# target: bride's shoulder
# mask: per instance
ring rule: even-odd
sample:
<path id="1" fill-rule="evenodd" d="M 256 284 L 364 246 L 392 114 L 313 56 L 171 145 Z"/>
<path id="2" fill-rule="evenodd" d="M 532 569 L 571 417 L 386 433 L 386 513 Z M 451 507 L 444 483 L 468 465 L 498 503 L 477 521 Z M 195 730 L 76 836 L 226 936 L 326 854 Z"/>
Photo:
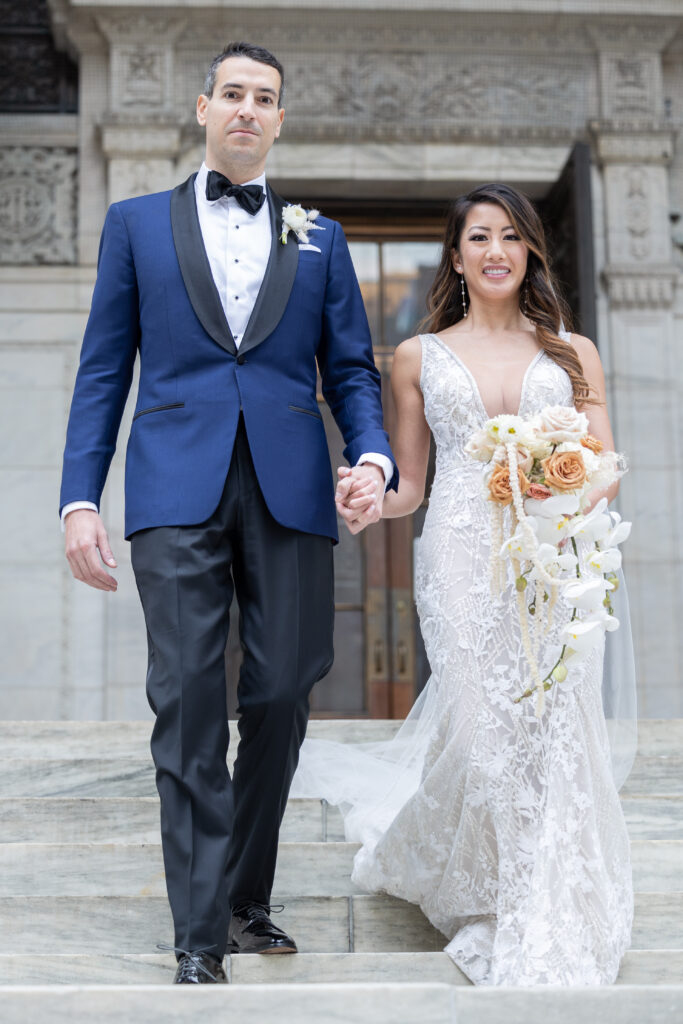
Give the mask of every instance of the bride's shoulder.
<path id="1" fill-rule="evenodd" d="M 585 371 L 590 368 L 600 366 L 601 363 L 597 347 L 593 341 L 587 337 L 572 332 L 567 339 L 574 348 Z"/>
<path id="2" fill-rule="evenodd" d="M 403 341 L 396 347 L 393 361 L 392 374 L 395 379 L 409 380 L 415 383 L 419 382 L 422 362 L 422 345 L 420 336 L 414 336 Z"/>

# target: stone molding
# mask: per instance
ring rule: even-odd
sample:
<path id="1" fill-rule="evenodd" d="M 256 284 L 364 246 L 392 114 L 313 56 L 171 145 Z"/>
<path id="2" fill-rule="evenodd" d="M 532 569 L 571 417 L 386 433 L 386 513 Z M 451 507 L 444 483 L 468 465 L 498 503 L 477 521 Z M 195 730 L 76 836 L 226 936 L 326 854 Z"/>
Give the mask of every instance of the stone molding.
<path id="1" fill-rule="evenodd" d="M 0 148 L 0 262 L 7 264 L 30 264 L 41 263 L 70 264 L 76 262 L 76 207 L 77 151 L 63 147 L 11 146 Z"/>
<path id="2" fill-rule="evenodd" d="M 98 26 L 110 44 L 110 111 L 136 111 L 140 108 L 170 111 L 173 106 L 174 86 L 174 44 L 186 24 L 185 18 L 168 19 L 149 13 L 130 17 L 102 16 L 96 19 Z"/>
<path id="3" fill-rule="evenodd" d="M 589 129 L 595 141 L 596 151 L 599 161 L 603 165 L 614 163 L 648 163 L 668 166 L 673 161 L 675 133 L 671 126 L 645 119 L 628 121 L 596 120 L 589 122 Z"/>
<path id="4" fill-rule="evenodd" d="M 603 274 L 612 309 L 627 308 L 670 309 L 673 303 L 676 283 L 679 275 L 677 268 L 670 264 L 650 264 L 640 267 L 631 264 L 619 265 L 611 264 L 604 269 Z"/>
<path id="5" fill-rule="evenodd" d="M 122 119 L 107 119 L 100 127 L 102 150 L 107 158 L 134 159 L 147 157 L 162 158 L 175 158 L 181 150 L 182 128 L 175 120 L 166 123 L 154 122 L 127 122 Z"/>

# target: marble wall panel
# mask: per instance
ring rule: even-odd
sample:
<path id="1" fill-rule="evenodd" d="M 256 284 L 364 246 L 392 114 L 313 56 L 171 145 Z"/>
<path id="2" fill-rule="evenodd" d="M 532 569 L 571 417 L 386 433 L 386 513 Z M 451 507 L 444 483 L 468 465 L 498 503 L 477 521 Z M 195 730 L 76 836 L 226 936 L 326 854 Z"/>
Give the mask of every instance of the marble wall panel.
<path id="1" fill-rule="evenodd" d="M 62 669 L 62 645 L 64 630 L 62 618 L 62 571 L 60 566 L 38 565 L 16 565 L 5 563 L 0 566 L 0 619 L 4 635 L 12 641 L 3 645 L 3 664 L 0 686 L 45 689 L 58 688 Z"/>
<path id="2" fill-rule="evenodd" d="M 5 389 L 0 407 L 0 436 L 3 440 L 0 449 L 0 464 L 6 467 L 41 467 L 52 468 L 60 464 L 64 442 L 60 428 L 64 414 L 65 395 L 61 389 L 44 389 L 36 392 L 31 388 Z"/>
<path id="3" fill-rule="evenodd" d="M 41 391 L 45 389 L 52 389 L 61 386 L 64 372 L 65 356 L 63 351 L 32 347 L 0 349 L 0 389 L 28 389 Z M 33 285 L 26 301 L 36 301 L 41 290 Z M 9 289 L 0 289 L 0 295 L 9 301 Z"/>
<path id="4" fill-rule="evenodd" d="M 145 689 L 145 674 L 144 671 L 132 685 L 112 684 L 107 687 L 104 719 L 110 720 L 137 721 L 146 720 L 152 722 L 154 717 L 146 698 Z"/>
<path id="5" fill-rule="evenodd" d="M 60 472 L 55 469 L 0 469 L 0 493 L 8 497 L 0 503 L 0 536 L 6 556 L 15 566 L 34 563 L 62 565 L 63 551 L 56 532 L 59 483 Z"/>
<path id="6" fill-rule="evenodd" d="M 23 684 L 17 685 L 6 685 L 4 681 L 0 685 L 0 719 L 5 720 L 33 721 L 40 720 L 56 720 L 60 719 L 62 711 L 61 695 L 57 686 L 39 687 L 28 687 Z"/>

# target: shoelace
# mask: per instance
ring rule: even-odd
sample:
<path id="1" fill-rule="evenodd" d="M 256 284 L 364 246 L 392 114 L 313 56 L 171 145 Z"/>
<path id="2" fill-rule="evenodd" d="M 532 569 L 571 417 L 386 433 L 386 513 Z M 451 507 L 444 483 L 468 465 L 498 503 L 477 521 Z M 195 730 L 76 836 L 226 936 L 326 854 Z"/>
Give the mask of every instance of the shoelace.
<path id="1" fill-rule="evenodd" d="M 216 947 L 215 946 L 203 947 L 192 951 L 188 951 L 181 948 L 162 943 L 158 943 L 156 948 L 163 951 L 173 952 L 177 954 L 181 954 L 187 958 L 181 969 L 181 976 L 183 975 L 185 966 L 191 963 L 213 981 L 215 980 L 215 975 L 205 967 L 198 954 L 208 952 Z"/>
<path id="2" fill-rule="evenodd" d="M 284 911 L 286 905 L 273 905 L 271 906 L 252 903 L 244 906 L 244 908 L 235 908 L 233 912 L 238 916 L 247 916 L 250 922 L 259 918 L 267 918 L 272 914 L 280 913 Z"/>

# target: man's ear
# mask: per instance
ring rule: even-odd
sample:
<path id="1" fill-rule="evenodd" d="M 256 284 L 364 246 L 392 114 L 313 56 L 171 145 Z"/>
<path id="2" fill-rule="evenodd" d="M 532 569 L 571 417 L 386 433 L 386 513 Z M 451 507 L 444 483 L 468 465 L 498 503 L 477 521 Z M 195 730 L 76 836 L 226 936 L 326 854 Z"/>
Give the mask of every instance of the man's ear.
<path id="1" fill-rule="evenodd" d="M 275 138 L 279 137 L 282 124 L 284 119 L 285 113 L 285 107 L 279 109 L 279 117 L 275 132 Z"/>
<path id="2" fill-rule="evenodd" d="M 206 125 L 206 109 L 208 105 L 209 99 L 205 94 L 201 94 L 198 98 L 196 106 L 196 115 L 198 123 L 203 127 Z"/>

